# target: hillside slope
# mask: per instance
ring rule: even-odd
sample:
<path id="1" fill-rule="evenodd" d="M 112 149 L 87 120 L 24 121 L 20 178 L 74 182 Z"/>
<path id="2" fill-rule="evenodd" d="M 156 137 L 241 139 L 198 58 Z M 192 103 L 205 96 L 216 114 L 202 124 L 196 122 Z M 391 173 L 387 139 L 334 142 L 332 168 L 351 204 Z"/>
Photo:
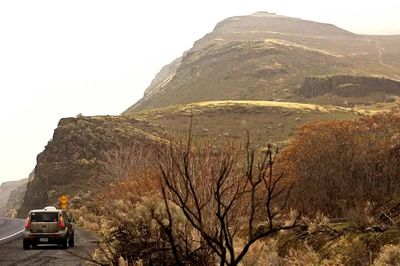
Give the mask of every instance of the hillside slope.
<path id="1" fill-rule="evenodd" d="M 187 136 L 189 130 L 192 116 L 192 132 L 195 137 L 200 137 L 211 138 L 215 143 L 219 143 L 231 138 L 241 139 L 245 137 L 247 131 L 251 134 L 252 138 L 251 140 L 254 145 L 260 147 L 264 147 L 269 143 L 281 144 L 285 143 L 296 130 L 300 126 L 308 122 L 314 121 L 335 120 L 348 120 L 353 119 L 358 116 L 358 113 L 351 109 L 332 106 L 325 106 L 313 104 L 306 104 L 287 102 L 251 101 L 211 101 L 209 102 L 202 102 L 184 105 L 179 105 L 156 109 L 142 111 L 128 115 L 129 116 L 153 122 L 163 126 L 175 135 Z"/>
<path id="2" fill-rule="evenodd" d="M 307 77 L 333 75 L 380 76 L 400 80 L 400 36 L 367 36 L 354 34 L 332 25 L 281 16 L 264 12 L 259 12 L 248 16 L 241 16 L 229 18 L 217 24 L 214 31 L 195 42 L 194 46 L 180 58 L 163 68 L 146 91 L 144 98 L 132 106 L 125 113 L 141 110 L 202 101 L 223 100 L 255 100 L 305 102 L 309 101 L 297 93 Z"/>

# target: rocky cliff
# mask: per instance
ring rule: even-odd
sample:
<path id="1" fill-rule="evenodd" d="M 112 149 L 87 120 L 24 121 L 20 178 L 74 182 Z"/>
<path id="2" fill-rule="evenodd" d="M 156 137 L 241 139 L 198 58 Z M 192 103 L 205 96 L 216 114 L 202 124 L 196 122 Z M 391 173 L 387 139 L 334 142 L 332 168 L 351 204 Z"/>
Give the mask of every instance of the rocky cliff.
<path id="1" fill-rule="evenodd" d="M 0 207 L 3 207 L 6 203 L 8 199 L 10 192 L 17 187 L 14 181 L 10 181 L 12 182 L 7 182 L 1 183 L 0 188 Z"/>
<path id="2" fill-rule="evenodd" d="M 0 216 L 4 216 L 7 212 L 9 209 L 13 207 L 15 202 L 16 203 L 22 200 L 23 196 L 23 192 L 20 198 L 18 198 L 18 192 L 16 191 L 21 191 L 21 189 L 23 190 L 26 186 L 28 179 L 24 179 L 22 180 L 5 182 L 0 185 Z"/>
<path id="3" fill-rule="evenodd" d="M 6 204 L 3 209 L 3 210 L 0 211 L 0 216 L 2 215 L 7 217 L 16 218 L 18 214 L 18 210 L 19 210 L 22 204 L 22 202 L 24 198 L 25 192 L 26 194 L 27 183 L 26 183 L 14 189 L 11 193 L 10 192 L 9 198 Z"/>
<path id="4" fill-rule="evenodd" d="M 298 92 L 303 96 L 307 98 L 315 97 L 327 94 L 335 95 L 343 97 L 363 97 L 371 93 L 379 92 L 391 95 L 400 95 L 400 81 L 379 77 L 354 76 L 350 75 L 335 75 L 337 76 L 313 77 L 307 77 Z"/>
<path id="5" fill-rule="evenodd" d="M 104 154 L 118 145 L 132 145 L 132 143 L 139 143 L 147 146 L 156 145 L 161 142 L 166 135 L 162 129 L 156 125 L 151 123 L 127 117 L 118 117 L 105 116 L 101 117 L 89 117 L 67 118 L 61 120 L 57 128 L 54 132 L 53 138 L 48 144 L 43 152 L 37 156 L 37 164 L 35 170 L 35 176 L 28 184 L 24 199 L 18 214 L 23 218 L 30 209 L 41 208 L 48 204 L 56 204 L 59 196 L 63 193 L 73 196 L 89 193 L 95 188 L 96 181 L 103 177 L 100 162 Z"/>

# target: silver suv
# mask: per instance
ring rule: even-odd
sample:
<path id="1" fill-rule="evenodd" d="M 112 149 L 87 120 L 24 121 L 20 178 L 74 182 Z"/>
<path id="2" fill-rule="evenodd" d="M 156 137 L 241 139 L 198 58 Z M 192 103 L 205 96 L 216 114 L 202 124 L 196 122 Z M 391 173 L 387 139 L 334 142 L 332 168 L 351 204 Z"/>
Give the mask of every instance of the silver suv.
<path id="1" fill-rule="evenodd" d="M 74 247 L 74 229 L 72 223 L 75 221 L 69 216 L 65 210 L 60 210 L 52 206 L 37 210 L 31 210 L 28 215 L 26 222 L 25 229 L 22 234 L 23 238 L 23 249 L 29 249 L 31 245 L 35 247 L 39 244 L 56 244 L 61 245 L 63 248 Z"/>

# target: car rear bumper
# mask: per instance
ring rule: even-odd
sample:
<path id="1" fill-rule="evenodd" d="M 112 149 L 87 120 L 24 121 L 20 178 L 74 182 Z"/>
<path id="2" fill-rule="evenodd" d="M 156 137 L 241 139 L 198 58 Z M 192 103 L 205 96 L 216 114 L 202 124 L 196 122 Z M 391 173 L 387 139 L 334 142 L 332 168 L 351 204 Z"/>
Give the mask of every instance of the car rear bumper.
<path id="1" fill-rule="evenodd" d="M 42 242 L 39 240 L 45 240 L 46 238 L 46 241 L 41 241 L 43 242 L 47 242 L 52 243 L 57 242 L 64 239 L 68 237 L 67 231 L 61 231 L 54 233 L 33 233 L 29 231 L 25 230 L 22 234 L 23 239 L 28 240 L 34 240 L 38 242 Z"/>

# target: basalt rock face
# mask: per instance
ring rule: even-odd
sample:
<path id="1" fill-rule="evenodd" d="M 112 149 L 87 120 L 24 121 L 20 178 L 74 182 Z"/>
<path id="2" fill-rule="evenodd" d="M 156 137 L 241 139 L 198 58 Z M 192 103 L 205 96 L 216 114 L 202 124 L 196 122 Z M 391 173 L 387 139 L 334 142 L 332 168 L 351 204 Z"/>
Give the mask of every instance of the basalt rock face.
<path id="1" fill-rule="evenodd" d="M 342 75 L 335 75 L 337 76 L 319 77 L 306 77 L 304 83 L 298 91 L 299 94 L 307 98 L 310 98 L 330 94 L 345 97 L 363 97 L 371 93 L 378 92 L 393 95 L 400 95 L 400 82 L 398 81 L 384 78 L 360 76 Z"/>
<path id="2" fill-rule="evenodd" d="M 29 181 L 23 202 L 18 214 L 22 218 L 30 209 L 41 208 L 48 204 L 56 204 L 60 194 L 67 194 L 71 197 L 91 192 L 91 188 L 102 175 L 101 160 L 106 152 L 120 145 L 124 146 L 136 143 L 147 146 L 158 145 L 166 136 L 161 128 L 154 124 L 126 117 L 115 117 L 108 116 L 104 117 L 91 117 L 69 118 L 62 119 L 54 132 L 53 139 L 49 142 L 44 151 L 37 156 L 37 164 L 35 170 L 35 176 Z"/>

